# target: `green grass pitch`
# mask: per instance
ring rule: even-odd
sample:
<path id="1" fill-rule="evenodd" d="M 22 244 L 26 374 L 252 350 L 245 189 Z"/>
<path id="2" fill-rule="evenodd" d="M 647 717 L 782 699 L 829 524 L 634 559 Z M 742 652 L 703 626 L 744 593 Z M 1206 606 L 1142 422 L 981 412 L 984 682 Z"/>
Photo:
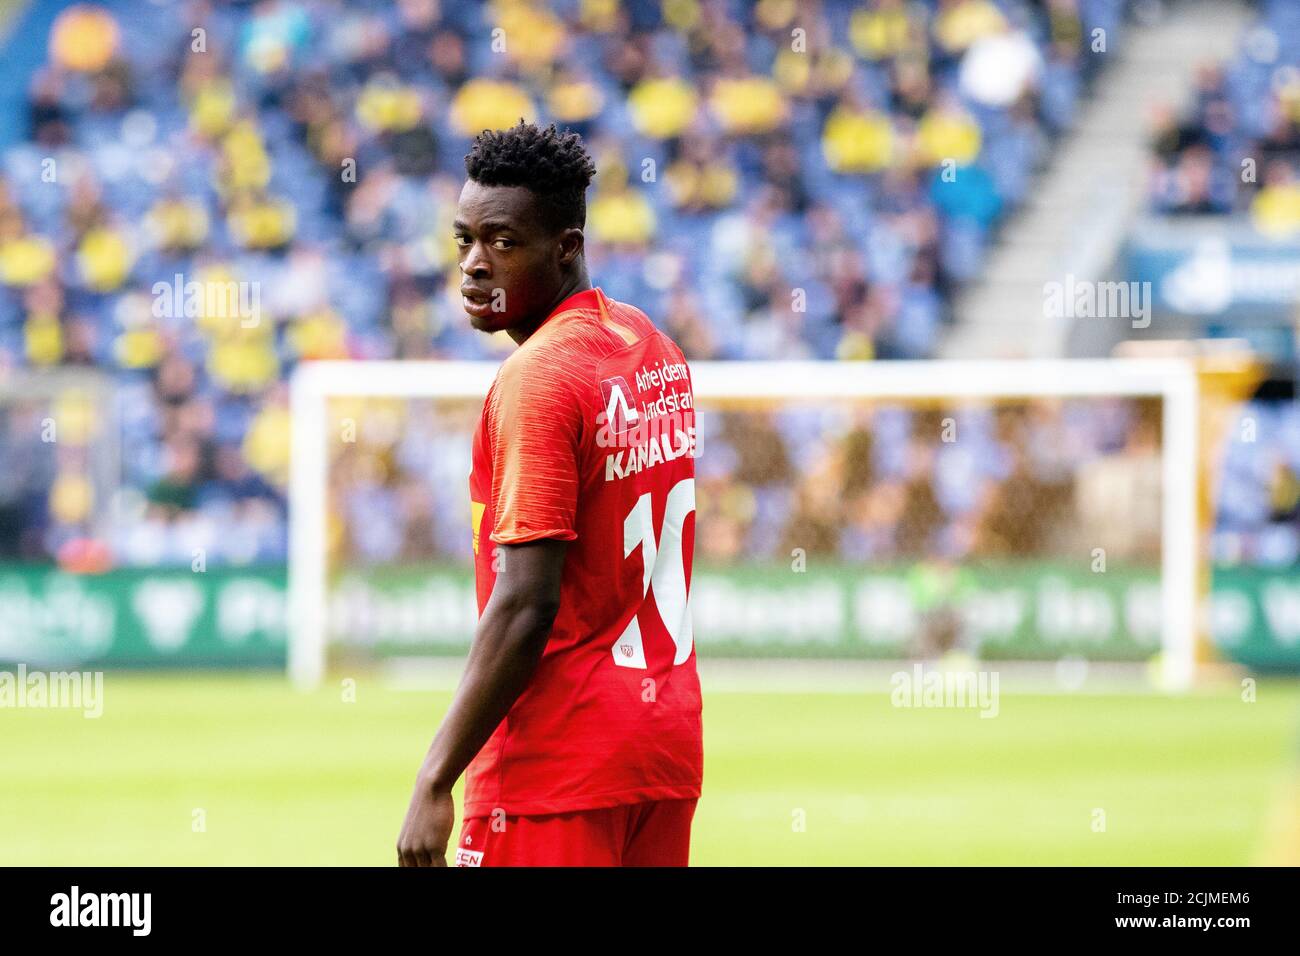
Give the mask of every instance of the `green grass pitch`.
<path id="1" fill-rule="evenodd" d="M 706 780 L 694 827 L 692 863 L 708 865 L 942 864 L 1225 865 L 1295 861 L 1294 799 L 1300 684 L 1260 681 L 1256 703 L 1244 703 L 1235 687 L 1183 696 L 1023 696 L 1003 691 L 999 716 L 982 720 L 975 710 L 895 709 L 885 694 L 705 692 Z M 278 675 L 109 675 L 105 678 L 103 716 L 86 720 L 79 711 L 0 709 L 0 758 L 7 778 L 0 792 L 0 818 L 7 820 L 0 863 L 48 865 L 394 864 L 393 849 L 420 759 L 451 695 L 391 689 L 378 679 L 358 679 L 355 702 L 344 702 L 338 687 L 298 695 Z"/>

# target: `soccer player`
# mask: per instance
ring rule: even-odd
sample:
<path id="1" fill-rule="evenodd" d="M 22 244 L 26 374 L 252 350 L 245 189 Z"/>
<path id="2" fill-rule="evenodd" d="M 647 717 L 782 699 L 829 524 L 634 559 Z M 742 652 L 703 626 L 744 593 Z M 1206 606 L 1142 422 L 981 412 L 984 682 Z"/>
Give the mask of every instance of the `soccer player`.
<path id="1" fill-rule="evenodd" d="M 511 130 L 482 132 L 472 144 L 455 224 L 464 308 L 476 330 L 506 332 L 519 347 L 504 361 L 489 391 L 473 443 L 470 492 L 479 620 L 463 678 L 424 760 L 397 845 L 401 865 L 443 865 L 453 826 L 452 786 L 466 772 L 464 820 L 455 852 L 457 865 L 687 865 L 691 824 L 703 777 L 701 703 L 688 601 L 694 539 L 694 410 L 690 374 L 680 349 L 640 311 L 591 286 L 584 260 L 585 190 L 596 170 L 578 135 L 521 123 Z"/>

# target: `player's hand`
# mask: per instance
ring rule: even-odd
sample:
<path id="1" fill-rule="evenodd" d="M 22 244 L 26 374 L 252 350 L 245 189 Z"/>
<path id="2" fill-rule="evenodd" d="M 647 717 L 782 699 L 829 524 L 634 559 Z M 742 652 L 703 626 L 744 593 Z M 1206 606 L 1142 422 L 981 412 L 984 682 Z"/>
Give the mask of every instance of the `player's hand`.
<path id="1" fill-rule="evenodd" d="M 421 778 L 417 783 L 397 844 L 399 866 L 407 867 L 428 866 L 446 867 L 446 852 L 454 821 L 454 803 L 450 792 L 437 792 Z"/>

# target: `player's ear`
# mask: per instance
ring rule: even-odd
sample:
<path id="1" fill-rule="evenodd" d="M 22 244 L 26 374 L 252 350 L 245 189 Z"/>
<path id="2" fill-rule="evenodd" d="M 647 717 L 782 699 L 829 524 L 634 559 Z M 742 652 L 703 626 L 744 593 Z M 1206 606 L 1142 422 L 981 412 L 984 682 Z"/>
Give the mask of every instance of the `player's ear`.
<path id="1" fill-rule="evenodd" d="M 585 240 L 583 230 L 578 227 L 569 227 L 562 232 L 560 238 L 560 264 L 565 267 L 571 265 L 578 256 L 582 254 Z"/>

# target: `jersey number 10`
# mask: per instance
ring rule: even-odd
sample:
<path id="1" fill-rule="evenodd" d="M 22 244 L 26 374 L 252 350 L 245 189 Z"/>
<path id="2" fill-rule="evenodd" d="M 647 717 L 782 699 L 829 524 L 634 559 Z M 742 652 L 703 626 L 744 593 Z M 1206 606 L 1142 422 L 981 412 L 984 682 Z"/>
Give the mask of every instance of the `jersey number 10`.
<path id="1" fill-rule="evenodd" d="M 664 625 L 675 645 L 674 665 L 684 664 L 692 650 L 693 634 L 684 561 L 683 529 L 686 519 L 695 509 L 695 484 L 693 478 L 684 478 L 676 483 L 668 493 L 662 528 L 657 536 L 654 528 L 651 493 L 642 494 L 624 521 L 624 559 L 628 559 L 637 548 L 641 548 L 644 567 L 641 604 L 611 649 L 616 666 L 643 669 L 647 667 L 638 616 L 647 601 L 653 601 Z"/>

